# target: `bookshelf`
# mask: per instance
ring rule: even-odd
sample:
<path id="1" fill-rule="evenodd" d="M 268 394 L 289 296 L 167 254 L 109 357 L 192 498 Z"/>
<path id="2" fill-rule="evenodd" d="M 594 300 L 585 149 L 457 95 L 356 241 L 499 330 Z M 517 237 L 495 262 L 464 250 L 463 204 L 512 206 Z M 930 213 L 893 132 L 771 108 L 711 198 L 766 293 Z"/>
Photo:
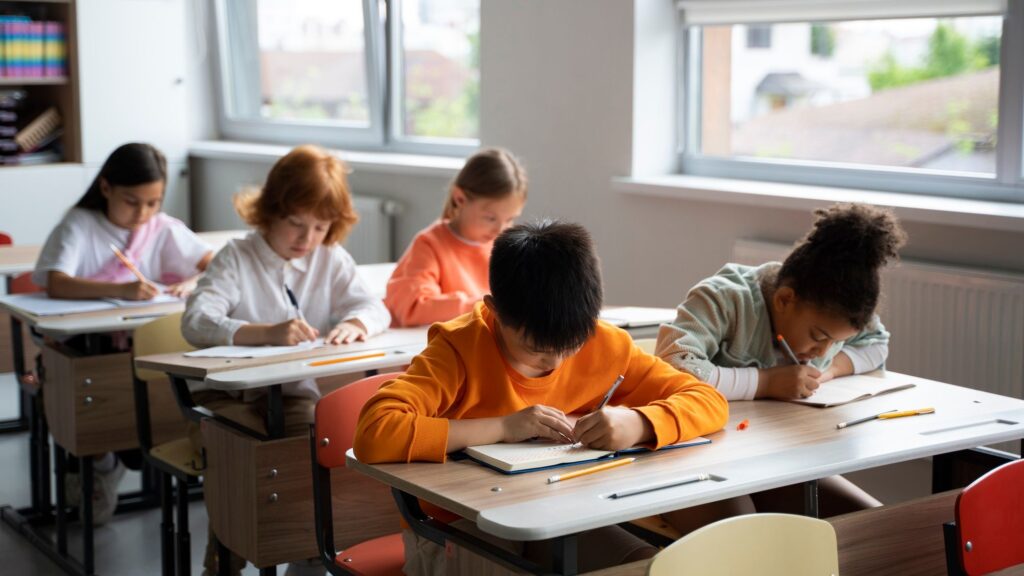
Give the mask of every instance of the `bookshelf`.
<path id="1" fill-rule="evenodd" d="M 20 129 L 51 107 L 55 107 L 60 114 L 62 134 L 57 138 L 62 153 L 58 163 L 81 163 L 82 157 L 77 51 L 76 16 L 76 0 L 0 0 L 0 16 L 24 16 L 35 22 L 57 22 L 63 25 L 65 56 L 65 75 L 55 76 L 11 76 L 5 70 L 0 77 L 0 92 L 15 90 L 25 92 L 24 102 L 19 106 L 17 125 Z M 20 164 L 0 165 L 0 171 L 23 168 Z"/>

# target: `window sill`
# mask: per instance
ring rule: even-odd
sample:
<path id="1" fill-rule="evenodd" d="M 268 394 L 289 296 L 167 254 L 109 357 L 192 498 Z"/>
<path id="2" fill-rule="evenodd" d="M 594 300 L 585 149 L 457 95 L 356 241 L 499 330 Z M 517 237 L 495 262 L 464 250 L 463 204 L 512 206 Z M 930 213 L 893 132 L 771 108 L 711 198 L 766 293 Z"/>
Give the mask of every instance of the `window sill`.
<path id="1" fill-rule="evenodd" d="M 629 194 L 758 207 L 806 210 L 813 205 L 840 201 L 865 203 L 892 208 L 901 219 L 906 221 L 1016 232 L 1024 232 L 1024 204 L 1008 203 L 941 197 L 754 181 L 678 175 L 643 177 L 620 177 L 612 179 L 612 189 Z"/>
<path id="2" fill-rule="evenodd" d="M 331 149 L 355 171 L 426 176 L 454 177 L 463 166 L 464 160 L 450 157 L 377 152 L 366 152 Z M 189 156 L 205 159 L 266 162 L 273 163 L 290 151 L 293 146 L 225 141 L 195 141 L 189 147 Z"/>

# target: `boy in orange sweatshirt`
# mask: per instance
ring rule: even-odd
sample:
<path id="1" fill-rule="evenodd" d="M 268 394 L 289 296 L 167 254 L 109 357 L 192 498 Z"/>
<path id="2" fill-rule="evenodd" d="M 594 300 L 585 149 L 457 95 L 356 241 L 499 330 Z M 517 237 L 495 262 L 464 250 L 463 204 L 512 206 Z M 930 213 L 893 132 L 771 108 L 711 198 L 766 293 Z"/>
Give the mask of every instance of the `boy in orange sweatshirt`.
<path id="1" fill-rule="evenodd" d="M 590 236 L 582 226 L 554 221 L 510 227 L 495 242 L 490 264 L 491 293 L 468 314 L 430 328 L 427 349 L 415 359 L 406 373 L 384 385 L 362 410 L 354 445 L 357 458 L 368 463 L 423 461 L 443 462 L 448 454 L 471 445 L 523 441 L 534 437 L 578 441 L 591 448 L 616 450 L 638 445 L 656 448 L 719 430 L 727 420 L 728 403 L 715 389 L 636 347 L 627 332 L 597 320 L 603 302 L 599 265 Z M 616 526 L 582 533 L 579 544 L 580 570 L 585 571 L 653 555 L 654 549 Z M 444 555 L 426 562 L 415 557 L 425 544 L 406 529 L 407 573 L 436 572 Z M 590 413 L 620 373 L 625 377 L 606 408 Z"/>

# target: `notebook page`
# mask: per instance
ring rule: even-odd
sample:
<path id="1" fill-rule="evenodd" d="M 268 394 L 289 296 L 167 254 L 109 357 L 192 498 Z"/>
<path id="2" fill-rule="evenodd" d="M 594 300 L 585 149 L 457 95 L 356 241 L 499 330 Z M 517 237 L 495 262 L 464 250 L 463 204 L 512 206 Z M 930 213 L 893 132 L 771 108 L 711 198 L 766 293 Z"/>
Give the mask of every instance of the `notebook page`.
<path id="1" fill-rule="evenodd" d="M 292 346 L 219 346 L 191 351 L 183 354 L 187 357 L 198 358 L 258 358 L 282 355 L 325 347 L 324 339 L 319 339 Z"/>
<path id="2" fill-rule="evenodd" d="M 3 296 L 0 300 L 9 305 L 34 315 L 43 316 L 63 315 L 114 309 L 114 304 L 101 300 L 81 300 L 51 299 L 44 293 L 34 293 L 30 294 L 19 294 Z"/>

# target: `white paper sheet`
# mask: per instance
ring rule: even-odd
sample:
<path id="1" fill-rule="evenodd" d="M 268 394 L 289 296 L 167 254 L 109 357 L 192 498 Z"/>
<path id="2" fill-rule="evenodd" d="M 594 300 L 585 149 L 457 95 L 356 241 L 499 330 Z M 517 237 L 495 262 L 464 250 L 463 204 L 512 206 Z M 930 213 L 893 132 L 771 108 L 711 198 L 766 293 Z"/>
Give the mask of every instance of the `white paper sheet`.
<path id="1" fill-rule="evenodd" d="M 200 358 L 258 358 L 289 354 L 324 347 L 325 341 L 321 338 L 316 340 L 302 343 L 294 346 L 219 346 L 197 350 L 185 353 L 185 357 Z"/>

